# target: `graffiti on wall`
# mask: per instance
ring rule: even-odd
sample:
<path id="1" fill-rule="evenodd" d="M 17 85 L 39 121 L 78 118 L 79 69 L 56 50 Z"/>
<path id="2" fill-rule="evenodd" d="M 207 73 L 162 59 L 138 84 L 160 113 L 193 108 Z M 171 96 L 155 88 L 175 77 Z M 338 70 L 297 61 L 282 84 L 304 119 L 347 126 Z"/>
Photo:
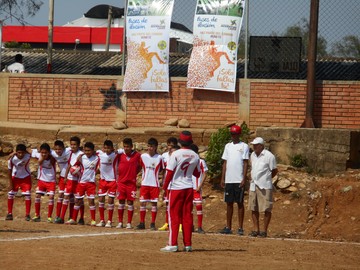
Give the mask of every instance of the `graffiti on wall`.
<path id="1" fill-rule="evenodd" d="M 92 99 L 92 93 L 91 89 L 86 81 L 62 80 L 58 80 L 56 79 L 52 80 L 34 79 L 30 80 L 27 78 L 21 81 L 19 92 L 16 98 L 18 101 L 18 106 L 22 106 L 26 105 L 30 107 L 43 106 L 51 105 L 54 108 L 62 108 L 66 105 L 70 105 L 75 107 L 79 107 L 83 105 L 91 106 L 95 105 Z"/>
<path id="2" fill-rule="evenodd" d="M 100 93 L 102 93 L 104 97 L 103 106 L 102 104 L 102 109 L 105 110 L 113 106 L 123 111 L 125 111 L 122 100 L 121 99 L 123 98 L 124 94 L 122 91 L 123 90 L 117 90 L 115 84 L 113 83 L 109 89 L 100 89 Z"/>

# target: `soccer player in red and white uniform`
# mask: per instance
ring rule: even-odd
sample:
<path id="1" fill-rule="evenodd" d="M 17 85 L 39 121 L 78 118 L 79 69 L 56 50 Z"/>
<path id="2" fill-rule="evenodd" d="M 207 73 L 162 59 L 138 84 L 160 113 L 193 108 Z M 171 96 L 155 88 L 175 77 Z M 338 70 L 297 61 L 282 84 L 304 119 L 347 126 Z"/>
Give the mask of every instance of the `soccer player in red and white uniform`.
<path id="1" fill-rule="evenodd" d="M 16 147 L 15 154 L 10 157 L 8 161 L 9 182 L 8 193 L 8 213 L 5 220 L 13 220 L 13 207 L 15 194 L 21 189 L 22 194 L 25 198 L 25 220 L 30 221 L 31 195 L 31 176 L 30 172 L 29 163 L 31 156 L 27 151 L 25 144 L 18 144 Z"/>
<path id="2" fill-rule="evenodd" d="M 192 236 L 193 217 L 192 213 L 193 203 L 193 191 L 192 174 L 199 178 L 200 174 L 199 156 L 188 147 L 193 143 L 191 131 L 183 131 L 180 135 L 179 141 L 181 148 L 173 153 L 172 154 L 166 168 L 167 171 L 164 185 L 163 187 L 165 191 L 169 188 L 169 241 L 168 245 L 160 250 L 164 252 L 174 252 L 178 251 L 178 235 L 180 222 L 183 226 L 183 234 L 184 250 L 188 252 L 192 251 L 192 244 L 191 240 Z"/>
<path id="3" fill-rule="evenodd" d="M 118 217 L 119 223 L 116 228 L 122 228 L 123 220 L 123 216 L 125 208 L 125 201 L 127 201 L 128 209 L 127 213 L 128 215 L 128 219 L 126 227 L 128 229 L 132 228 L 131 224 L 133 215 L 134 207 L 133 203 L 136 198 L 136 182 L 137 174 L 141 171 L 140 160 L 140 153 L 134 150 L 133 149 L 133 144 L 131 138 L 125 138 L 123 141 L 124 153 L 119 156 L 118 176 L 117 181 L 117 190 L 119 202 Z"/>
<path id="4" fill-rule="evenodd" d="M 56 207 L 56 212 L 55 223 L 59 222 L 61 211 L 64 195 L 65 186 L 64 181 L 65 173 L 68 165 L 68 161 L 71 154 L 71 147 L 65 148 L 64 143 L 60 140 L 56 140 L 54 143 L 54 148 L 51 152 L 51 154 L 55 159 L 58 165 L 60 172 L 60 176 L 58 182 L 58 195 Z"/>
<path id="5" fill-rule="evenodd" d="M 41 221 L 40 215 L 41 201 L 41 196 L 47 195 L 49 196 L 48 205 L 48 214 L 47 221 L 52 223 L 52 214 L 54 206 L 54 198 L 56 186 L 56 160 L 52 156 L 50 147 L 48 143 L 43 143 L 40 147 L 40 153 L 36 151 L 32 151 L 32 157 L 38 159 L 38 173 L 37 177 L 38 181 L 36 190 L 35 203 L 35 215 L 31 221 L 37 222 Z"/>
<path id="6" fill-rule="evenodd" d="M 164 163 L 165 169 L 169 160 L 170 156 L 173 151 L 178 149 L 178 142 L 177 138 L 173 137 L 169 137 L 167 140 L 167 149 L 168 151 L 163 153 L 162 155 Z M 166 214 L 166 220 L 164 225 L 157 230 L 162 231 L 166 231 L 169 229 L 168 220 L 168 200 L 167 195 L 168 194 L 164 193 L 163 198 L 163 200 L 166 204 L 166 211 L 165 216 Z M 163 180 L 165 179 L 165 170 L 164 171 Z"/>
<path id="7" fill-rule="evenodd" d="M 75 199 L 75 204 L 72 218 L 66 222 L 66 224 L 75 225 L 80 207 L 84 204 L 84 200 L 85 194 L 88 199 L 91 218 L 91 227 L 96 225 L 95 217 L 96 205 L 95 207 L 96 184 L 96 175 L 99 165 L 100 158 L 95 154 L 95 145 L 91 142 L 86 142 L 84 146 L 84 153 L 78 157 L 78 164 L 81 168 L 81 175 L 78 184 L 76 188 Z"/>
<path id="8" fill-rule="evenodd" d="M 205 160 L 200 158 L 200 176 L 198 177 L 193 176 L 192 178 L 193 182 L 194 195 L 193 202 L 195 206 L 197 215 L 198 225 L 197 232 L 202 234 L 206 233 L 205 232 L 202 227 L 203 214 L 202 209 L 202 188 L 204 181 L 206 178 L 206 173 L 208 170 L 207 164 L 206 164 Z M 196 154 L 199 154 L 197 145 L 193 144 L 192 143 L 191 148 Z"/>
<path id="9" fill-rule="evenodd" d="M 65 187 L 64 194 L 64 198 L 60 216 L 59 223 L 63 223 L 64 219 L 68 206 L 70 197 L 74 198 L 73 197 L 76 192 L 76 189 L 78 182 L 80 174 L 75 170 L 74 174 L 69 172 L 71 168 L 76 165 L 79 156 L 84 153 L 80 150 L 80 139 L 76 136 L 70 138 L 70 145 L 71 151 L 66 170 L 64 180 Z M 79 224 L 83 224 L 83 219 L 84 209 L 83 204 L 80 209 L 80 213 L 81 217 L 80 216 Z M 70 203 L 70 219 L 74 211 L 72 208 L 74 203 Z"/>
<path id="10" fill-rule="evenodd" d="M 95 226 L 100 227 L 112 228 L 112 223 L 114 208 L 114 200 L 116 196 L 117 186 L 116 180 L 117 176 L 118 157 L 118 153 L 122 153 L 124 150 L 120 149 L 116 152 L 114 149 L 113 142 L 110 140 L 105 140 L 103 146 L 103 150 L 98 150 L 97 154 L 100 160 L 100 168 L 99 166 L 100 174 L 100 178 L 98 190 L 99 206 L 100 222 Z M 108 196 L 108 219 L 107 223 L 105 223 L 105 196 Z"/>
<path id="11" fill-rule="evenodd" d="M 157 153 L 158 141 L 154 138 L 150 138 L 148 141 L 148 152 L 141 155 L 140 163 L 142 168 L 142 180 L 140 190 L 140 224 L 135 229 L 145 229 L 146 203 L 150 201 L 152 205 L 151 210 L 152 215 L 151 219 L 150 230 L 156 230 L 155 224 L 157 212 L 157 204 L 160 190 L 159 177 L 159 173 L 164 169 L 163 158 Z"/>

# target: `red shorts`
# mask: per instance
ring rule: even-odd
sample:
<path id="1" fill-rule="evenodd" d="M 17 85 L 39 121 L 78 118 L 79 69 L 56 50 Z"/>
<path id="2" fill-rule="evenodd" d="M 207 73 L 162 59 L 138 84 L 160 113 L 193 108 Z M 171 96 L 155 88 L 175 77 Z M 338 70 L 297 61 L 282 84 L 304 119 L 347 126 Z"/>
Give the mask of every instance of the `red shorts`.
<path id="1" fill-rule="evenodd" d="M 194 190 L 193 191 L 193 203 L 197 204 L 202 203 L 202 199 L 203 201 L 202 197 L 201 192 Z"/>
<path id="2" fill-rule="evenodd" d="M 140 189 L 140 199 L 139 197 L 140 202 L 157 202 L 158 200 L 160 190 L 159 187 L 147 186 L 141 186 Z"/>
<path id="3" fill-rule="evenodd" d="M 117 192 L 117 198 L 120 200 L 125 200 L 134 201 L 136 198 L 136 185 L 135 183 L 131 184 L 126 184 L 118 183 Z"/>
<path id="4" fill-rule="evenodd" d="M 92 199 L 96 198 L 95 197 L 96 191 L 96 184 L 92 182 L 88 182 L 86 183 L 78 183 L 77 187 L 76 188 L 75 198 L 80 199 L 84 198 L 86 193 L 87 198 Z"/>
<path id="5" fill-rule="evenodd" d="M 58 192 L 60 193 L 64 193 L 65 188 L 64 177 L 60 176 L 59 179 L 58 188 Z"/>
<path id="6" fill-rule="evenodd" d="M 30 195 L 31 193 L 31 177 L 30 175 L 24 178 L 20 178 L 12 177 L 13 190 L 9 191 L 9 194 L 15 195 L 20 188 L 22 192 L 22 195 Z"/>
<path id="7" fill-rule="evenodd" d="M 65 195 L 75 194 L 76 193 L 76 189 L 78 184 L 78 181 L 76 180 L 70 180 L 68 179 L 65 185 L 64 194 Z"/>
<path id="8" fill-rule="evenodd" d="M 99 183 L 98 196 L 104 196 L 108 195 L 110 197 L 116 197 L 117 185 L 116 181 L 108 181 L 101 179 L 100 179 Z"/>
<path id="9" fill-rule="evenodd" d="M 36 190 L 36 194 L 38 194 L 45 195 L 45 194 L 49 195 L 53 195 L 55 194 L 56 184 L 55 182 L 47 182 L 42 180 L 38 180 L 38 182 Z"/>

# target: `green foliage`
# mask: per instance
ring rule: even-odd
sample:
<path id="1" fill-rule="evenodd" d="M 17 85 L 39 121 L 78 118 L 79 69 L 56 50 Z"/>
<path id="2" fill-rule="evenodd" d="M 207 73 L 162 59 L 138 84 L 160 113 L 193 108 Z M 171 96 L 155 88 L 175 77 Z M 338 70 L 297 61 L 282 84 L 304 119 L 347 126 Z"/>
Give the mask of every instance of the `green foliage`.
<path id="1" fill-rule="evenodd" d="M 335 43 L 332 48 L 332 54 L 342 57 L 360 58 L 360 41 L 359 37 L 353 35 L 349 35 L 344 37 L 343 37 L 341 41 Z"/>
<path id="2" fill-rule="evenodd" d="M 222 171 L 222 166 L 223 162 L 221 158 L 224 150 L 225 145 L 231 141 L 231 136 L 229 128 L 219 128 L 218 131 L 212 134 L 209 142 L 208 149 L 206 156 L 206 161 L 208 168 L 208 174 L 210 178 L 216 178 L 220 176 Z M 246 143 L 248 142 L 250 135 L 250 130 L 244 121 L 241 125 L 242 131 L 240 139 Z"/>
<path id="3" fill-rule="evenodd" d="M 299 155 L 296 155 L 292 157 L 291 158 L 291 164 L 293 167 L 300 168 L 305 167 L 307 165 L 307 161 L 305 157 L 304 158 L 301 154 L 297 154 Z"/>
<path id="4" fill-rule="evenodd" d="M 301 37 L 302 39 L 302 58 L 307 58 L 307 53 L 309 41 L 309 33 L 310 25 L 307 19 L 303 18 L 302 17 L 301 21 L 294 25 L 287 28 L 283 35 L 283 36 L 292 37 Z M 317 46 L 317 55 L 318 57 L 322 57 L 327 56 L 327 43 L 326 39 L 319 34 L 318 33 Z"/>
<path id="5" fill-rule="evenodd" d="M 22 43 L 20 46 L 20 48 L 25 49 L 31 49 L 32 48 L 30 44 L 28 43 Z"/>
<path id="6" fill-rule="evenodd" d="M 15 41 L 11 41 L 9 42 L 5 42 L 4 45 L 5 48 L 19 48 L 20 46 L 21 45 L 17 42 Z"/>

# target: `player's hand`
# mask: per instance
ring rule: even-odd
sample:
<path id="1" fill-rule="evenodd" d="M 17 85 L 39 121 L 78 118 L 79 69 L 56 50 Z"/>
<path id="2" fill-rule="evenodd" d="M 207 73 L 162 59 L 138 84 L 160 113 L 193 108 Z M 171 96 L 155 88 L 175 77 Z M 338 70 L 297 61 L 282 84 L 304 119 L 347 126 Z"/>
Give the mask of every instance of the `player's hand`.
<path id="1" fill-rule="evenodd" d="M 221 180 L 220 184 L 223 189 L 225 187 L 225 183 L 224 179 L 221 179 Z"/>
<path id="2" fill-rule="evenodd" d="M 245 180 L 244 178 L 243 180 L 240 184 L 239 186 L 240 188 L 244 187 L 246 181 Z"/>
<path id="3" fill-rule="evenodd" d="M 8 189 L 8 191 L 12 191 L 13 189 L 13 184 L 11 184 L 13 183 L 9 184 Z"/>

